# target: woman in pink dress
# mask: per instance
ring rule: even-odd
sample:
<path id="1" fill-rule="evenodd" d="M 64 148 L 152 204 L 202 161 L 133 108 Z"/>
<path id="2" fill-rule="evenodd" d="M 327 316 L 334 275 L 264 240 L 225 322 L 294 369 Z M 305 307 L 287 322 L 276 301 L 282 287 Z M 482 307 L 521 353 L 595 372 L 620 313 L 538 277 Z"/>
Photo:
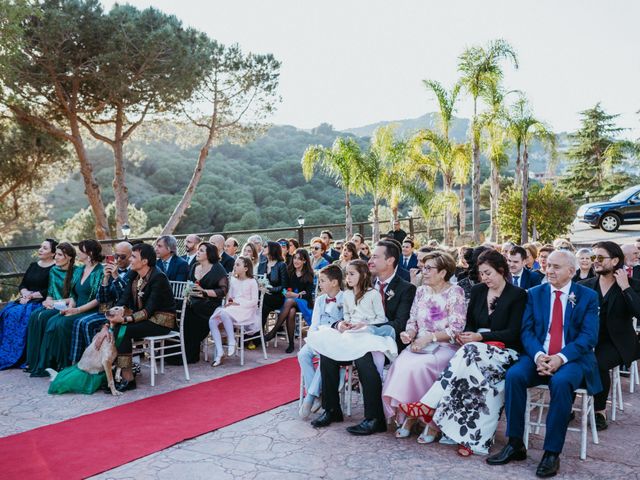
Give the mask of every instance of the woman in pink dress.
<path id="1" fill-rule="evenodd" d="M 244 325 L 247 333 L 257 332 L 261 327 L 261 317 L 258 311 L 258 283 L 253 277 L 253 264 L 251 258 L 240 256 L 235 261 L 233 273 L 230 278 L 226 304 L 216 309 L 209 321 L 209 325 L 216 348 L 216 354 L 212 366 L 217 366 L 221 364 L 224 351 L 219 326 L 223 324 L 227 335 L 228 347 L 228 356 L 232 356 L 235 351 L 234 325 Z"/>
<path id="2" fill-rule="evenodd" d="M 383 387 L 382 394 L 385 415 L 389 419 L 395 416 L 397 424 L 403 424 L 396 432 L 396 438 L 408 437 L 417 419 L 406 406 L 418 401 L 437 379 L 459 347 L 454 341 L 457 334 L 464 330 L 466 318 L 466 303 L 463 289 L 448 282 L 455 270 L 455 260 L 448 253 L 435 251 L 425 255 L 423 271 L 423 286 L 418 288 L 405 330 L 399 335 L 404 344 L 410 344 L 393 363 L 387 374 Z M 418 438 L 418 443 L 431 443 L 435 438 L 437 433 L 430 430 L 426 424 L 424 430 Z"/>

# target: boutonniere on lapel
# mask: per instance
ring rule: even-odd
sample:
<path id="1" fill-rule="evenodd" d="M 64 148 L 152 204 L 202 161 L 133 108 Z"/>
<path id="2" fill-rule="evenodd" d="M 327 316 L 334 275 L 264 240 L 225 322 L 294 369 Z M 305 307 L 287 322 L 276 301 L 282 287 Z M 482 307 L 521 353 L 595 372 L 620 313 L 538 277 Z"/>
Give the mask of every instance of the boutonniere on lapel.
<path id="1" fill-rule="evenodd" d="M 389 289 L 386 292 L 386 299 L 389 300 L 395 295 L 395 292 L 393 290 Z"/>
<path id="2" fill-rule="evenodd" d="M 576 296 L 574 292 L 571 292 L 568 297 L 568 301 L 570 302 L 573 307 L 575 307 L 577 301 Z"/>

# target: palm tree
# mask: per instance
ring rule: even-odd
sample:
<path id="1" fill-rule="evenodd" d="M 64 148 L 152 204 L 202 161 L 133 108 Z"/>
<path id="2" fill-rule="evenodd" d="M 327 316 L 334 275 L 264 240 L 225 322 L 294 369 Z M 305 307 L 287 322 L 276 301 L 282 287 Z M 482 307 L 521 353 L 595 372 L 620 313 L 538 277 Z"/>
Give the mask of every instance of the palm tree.
<path id="1" fill-rule="evenodd" d="M 316 169 L 318 169 L 335 180 L 336 185 L 344 190 L 345 194 L 345 234 L 347 239 L 351 238 L 352 234 L 351 195 L 363 193 L 363 184 L 358 175 L 358 166 L 362 164 L 363 154 L 359 145 L 353 138 L 338 137 L 330 149 L 319 145 L 309 146 L 305 151 L 301 161 L 303 174 L 307 182 L 312 178 Z"/>
<path id="2" fill-rule="evenodd" d="M 498 39 L 490 42 L 486 47 L 474 46 L 465 50 L 459 57 L 458 70 L 461 74 L 461 84 L 473 99 L 473 115 L 471 128 L 473 160 L 472 181 L 473 234 L 474 242 L 480 242 L 480 140 L 481 130 L 478 115 L 478 99 L 489 84 L 499 82 L 503 74 L 500 64 L 500 60 L 511 60 L 513 67 L 518 68 L 517 55 L 509 43 L 502 39 Z"/>
<path id="3" fill-rule="evenodd" d="M 485 153 L 489 159 L 491 172 L 490 177 L 490 240 L 495 243 L 498 238 L 498 227 L 497 223 L 498 205 L 500 194 L 500 169 L 508 163 L 507 149 L 509 145 L 509 138 L 506 126 L 506 113 L 504 109 L 504 100 L 506 95 L 498 84 L 491 83 L 483 95 L 484 101 L 491 108 L 481 116 L 480 123 L 487 134 L 484 143 Z"/>
<path id="4" fill-rule="evenodd" d="M 521 242 L 525 244 L 528 240 L 528 212 L 527 207 L 528 199 L 529 177 L 528 150 L 530 143 L 535 139 L 541 140 L 552 152 L 552 156 L 555 154 L 556 138 L 554 134 L 539 120 L 534 117 L 527 100 L 522 93 L 519 98 L 512 107 L 507 119 L 508 123 L 508 130 L 517 147 L 518 160 L 520 157 L 520 147 L 522 147 L 521 169 L 522 213 Z"/>
<path id="5" fill-rule="evenodd" d="M 431 211 L 442 211 L 444 215 L 444 243 L 452 246 L 451 212 L 457 210 L 458 198 L 453 189 L 453 184 L 463 182 L 468 175 L 470 160 L 469 150 L 467 144 L 457 144 L 440 133 L 429 130 L 423 130 L 416 133 L 412 139 L 412 146 L 411 153 L 414 164 L 417 169 L 415 173 L 423 179 L 433 182 L 439 173 L 442 177 L 443 185 L 443 194 L 433 198 L 430 207 Z M 428 150 L 424 152 L 425 145 Z"/>

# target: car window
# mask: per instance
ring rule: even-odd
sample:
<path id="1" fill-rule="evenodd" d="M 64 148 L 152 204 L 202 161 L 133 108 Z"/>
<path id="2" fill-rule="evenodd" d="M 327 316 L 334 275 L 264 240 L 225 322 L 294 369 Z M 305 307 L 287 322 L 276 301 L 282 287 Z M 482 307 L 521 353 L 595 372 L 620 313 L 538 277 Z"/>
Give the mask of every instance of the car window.
<path id="1" fill-rule="evenodd" d="M 621 202 L 626 200 L 634 193 L 640 193 L 637 186 L 635 186 L 627 189 L 617 194 L 610 199 L 611 202 Z"/>

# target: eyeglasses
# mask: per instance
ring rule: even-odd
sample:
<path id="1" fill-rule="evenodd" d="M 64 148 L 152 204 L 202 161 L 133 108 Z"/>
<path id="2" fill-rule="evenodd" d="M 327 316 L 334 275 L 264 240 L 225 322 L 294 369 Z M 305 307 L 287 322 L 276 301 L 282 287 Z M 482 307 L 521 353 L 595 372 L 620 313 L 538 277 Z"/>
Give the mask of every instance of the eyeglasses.
<path id="1" fill-rule="evenodd" d="M 121 259 L 123 260 L 127 258 L 127 255 L 123 254 L 114 254 L 114 259 L 118 260 Z"/>
<path id="2" fill-rule="evenodd" d="M 592 262 L 597 261 L 597 262 L 601 262 L 605 259 L 609 259 L 613 257 L 607 257 L 600 255 L 592 255 L 590 258 Z"/>
<path id="3" fill-rule="evenodd" d="M 282 247 L 286 247 L 289 245 L 285 242 L 281 242 L 278 244 Z"/>
<path id="4" fill-rule="evenodd" d="M 321 250 L 322 247 L 318 246 L 315 246 L 311 248 L 314 250 Z"/>
<path id="5" fill-rule="evenodd" d="M 437 267 L 429 265 L 425 265 L 422 267 L 424 271 L 428 272 L 432 270 L 432 269 L 436 269 L 437 271 Z"/>

